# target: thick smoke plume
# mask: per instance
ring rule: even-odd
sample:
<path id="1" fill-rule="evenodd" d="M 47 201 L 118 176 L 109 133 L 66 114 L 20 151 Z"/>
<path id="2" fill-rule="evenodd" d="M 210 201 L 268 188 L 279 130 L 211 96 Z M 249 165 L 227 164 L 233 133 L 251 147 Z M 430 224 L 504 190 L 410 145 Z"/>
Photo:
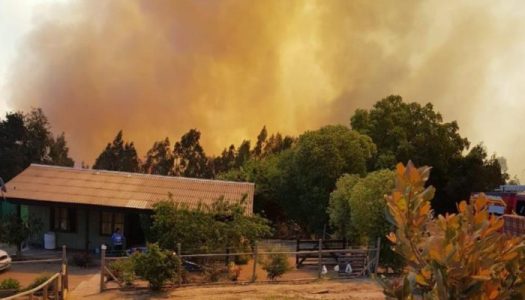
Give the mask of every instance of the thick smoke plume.
<path id="1" fill-rule="evenodd" d="M 507 156 L 514 172 L 519 174 L 525 166 L 519 159 L 518 146 L 525 146 L 512 120 L 525 112 L 524 105 L 519 98 L 523 84 L 524 24 L 519 2 L 468 1 L 462 2 L 424 1 L 279 1 L 247 1 L 243 0 L 205 1 L 182 1 L 85 0 L 67 2 L 42 8 L 35 21 L 37 26 L 27 37 L 9 76 L 10 106 L 19 109 L 42 107 L 56 130 L 66 132 L 75 159 L 91 162 L 118 130 L 123 128 L 126 138 L 134 140 L 143 154 L 156 141 L 168 135 L 175 140 L 190 128 L 199 128 L 203 133 L 203 142 L 208 152 L 216 153 L 232 142 L 237 144 L 244 138 L 254 138 L 264 124 L 271 130 L 293 134 L 329 123 L 347 123 L 356 107 L 368 108 L 376 101 L 390 94 L 399 94 L 409 101 L 433 102 L 448 120 L 457 119 L 464 134 L 474 142 L 484 141 L 491 151 Z"/>

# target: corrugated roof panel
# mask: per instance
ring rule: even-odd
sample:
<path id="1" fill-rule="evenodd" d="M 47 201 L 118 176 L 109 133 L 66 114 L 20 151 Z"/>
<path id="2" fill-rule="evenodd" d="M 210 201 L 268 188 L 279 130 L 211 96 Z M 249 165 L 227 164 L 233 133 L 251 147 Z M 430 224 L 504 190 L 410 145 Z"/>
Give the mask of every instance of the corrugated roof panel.
<path id="1" fill-rule="evenodd" d="M 250 183 L 234 182 L 154 175 L 96 170 L 79 169 L 33 164 L 6 184 L 9 198 L 67 203 L 148 209 L 157 201 L 167 199 L 171 192 L 174 202 L 183 203 L 191 207 L 195 207 L 200 203 L 209 205 L 222 196 L 228 201 L 239 201 L 246 193 L 248 197 L 246 212 L 251 214 L 253 206 L 254 184 Z"/>

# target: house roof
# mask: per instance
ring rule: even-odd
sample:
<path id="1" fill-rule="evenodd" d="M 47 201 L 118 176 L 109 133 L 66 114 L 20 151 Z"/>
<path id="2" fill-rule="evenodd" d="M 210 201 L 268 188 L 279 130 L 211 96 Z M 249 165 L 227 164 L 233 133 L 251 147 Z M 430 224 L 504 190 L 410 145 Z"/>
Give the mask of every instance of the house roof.
<path id="1" fill-rule="evenodd" d="M 168 198 L 170 192 L 174 201 L 186 205 L 190 208 L 195 208 L 200 203 L 209 205 L 222 196 L 229 202 L 240 201 L 246 194 L 246 213 L 251 214 L 253 209 L 254 184 L 250 183 L 200 179 L 121 172 L 63 167 L 32 164 L 6 184 L 7 190 L 6 196 L 10 199 L 15 199 L 102 206 L 119 207 L 139 209 L 151 209 L 155 202 Z"/>

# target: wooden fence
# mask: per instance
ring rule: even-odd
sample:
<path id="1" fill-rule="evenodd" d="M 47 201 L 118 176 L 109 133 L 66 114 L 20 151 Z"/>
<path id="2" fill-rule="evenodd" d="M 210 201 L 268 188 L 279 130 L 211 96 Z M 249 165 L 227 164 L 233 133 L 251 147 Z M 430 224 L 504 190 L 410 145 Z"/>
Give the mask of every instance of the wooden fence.
<path id="1" fill-rule="evenodd" d="M 11 264 L 21 264 L 48 263 L 61 262 L 61 269 L 55 273 L 46 281 L 34 288 L 2 299 L 4 300 L 19 299 L 21 298 L 33 300 L 41 299 L 44 300 L 68 300 L 68 271 L 66 250 L 66 246 L 62 246 L 62 257 L 55 259 L 28 260 L 26 261 L 15 261 Z"/>
<path id="2" fill-rule="evenodd" d="M 318 240 L 316 249 L 296 251 L 259 251 L 257 244 L 253 247 L 253 252 L 224 253 L 190 254 L 185 254 L 181 255 L 181 245 L 177 245 L 177 255 L 179 258 L 179 262 L 195 259 L 204 258 L 224 258 L 229 261 L 228 257 L 243 256 L 251 256 L 253 263 L 251 280 L 246 282 L 257 282 L 256 274 L 258 257 L 275 254 L 281 254 L 293 256 L 301 256 L 308 255 L 308 257 L 316 257 L 317 277 L 320 278 L 323 276 L 323 268 L 326 264 L 325 258 L 331 258 L 335 256 L 340 258 L 337 262 L 340 267 L 340 277 L 347 278 L 352 278 L 365 276 L 369 274 L 376 273 L 379 260 L 380 239 L 377 244 L 374 248 L 356 249 L 324 249 L 325 242 Z M 106 247 L 101 247 L 101 269 L 100 290 L 101 292 L 107 289 L 106 284 L 109 279 L 114 280 L 121 288 L 125 285 L 111 271 L 107 264 L 110 261 L 114 261 L 120 259 L 127 259 L 130 257 L 106 257 Z M 344 271 L 344 266 L 349 263 L 352 268 L 352 273 L 347 275 Z M 179 272 L 178 281 L 178 286 L 183 286 L 182 277 Z M 179 265 L 179 271 L 183 266 Z"/>

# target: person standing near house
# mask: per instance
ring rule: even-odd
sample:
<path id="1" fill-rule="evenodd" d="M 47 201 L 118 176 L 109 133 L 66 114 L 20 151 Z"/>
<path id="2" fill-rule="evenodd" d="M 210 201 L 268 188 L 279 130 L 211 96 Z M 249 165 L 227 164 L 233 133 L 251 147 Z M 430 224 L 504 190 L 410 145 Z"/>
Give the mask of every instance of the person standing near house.
<path id="1" fill-rule="evenodd" d="M 111 237 L 112 247 L 113 245 L 113 250 L 116 252 L 121 253 L 123 249 L 124 237 L 120 232 L 120 228 L 116 228 L 114 232 Z"/>

